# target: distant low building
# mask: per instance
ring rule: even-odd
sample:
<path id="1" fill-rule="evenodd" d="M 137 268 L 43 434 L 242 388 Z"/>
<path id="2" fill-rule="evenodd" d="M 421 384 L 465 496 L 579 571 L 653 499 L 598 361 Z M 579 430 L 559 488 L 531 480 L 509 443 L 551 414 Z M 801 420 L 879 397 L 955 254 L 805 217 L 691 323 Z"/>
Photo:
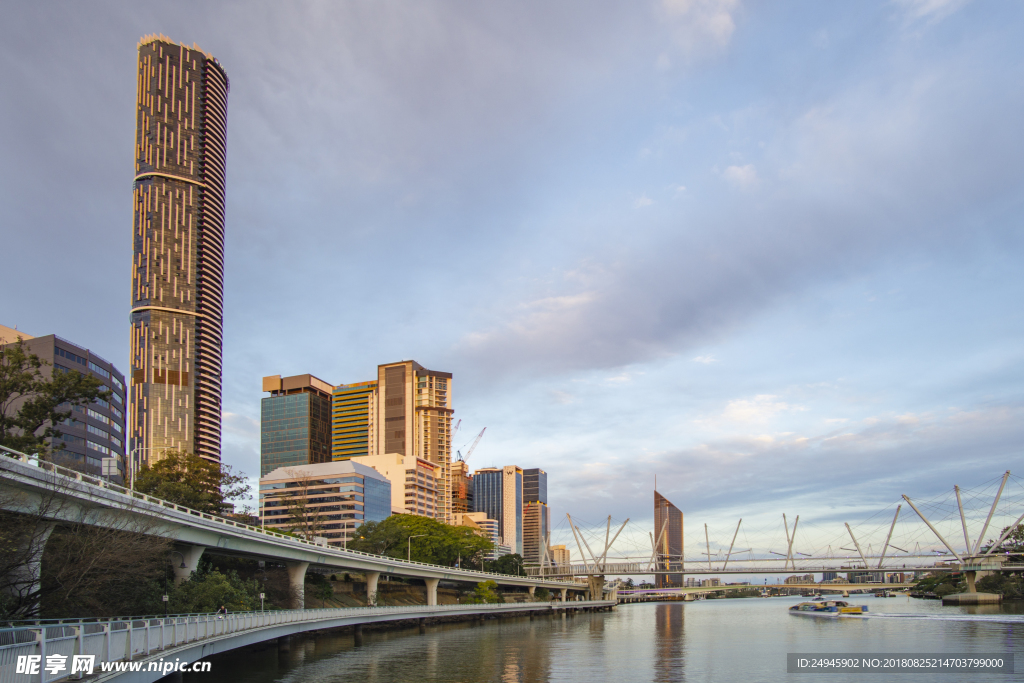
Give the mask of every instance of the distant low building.
<path id="1" fill-rule="evenodd" d="M 290 531 L 309 538 L 324 537 L 329 544 L 343 547 L 352 539 L 355 529 L 365 522 L 382 521 L 391 515 L 391 482 L 371 467 L 349 460 L 279 468 L 260 478 L 259 492 L 260 514 L 264 525 Z"/>
<path id="2" fill-rule="evenodd" d="M 571 563 L 571 551 L 564 545 L 555 545 L 549 547 L 549 554 L 552 564 L 557 567 L 569 567 Z"/>
<path id="3" fill-rule="evenodd" d="M 784 584 L 805 584 L 814 583 L 814 574 L 806 574 L 804 575 L 796 575 L 788 577 L 784 580 Z"/>
<path id="4" fill-rule="evenodd" d="M 484 555 L 484 559 L 489 560 L 494 560 L 501 555 L 496 550 L 501 544 L 500 529 L 498 521 L 488 517 L 486 513 L 480 512 L 472 512 L 468 513 L 463 513 L 460 517 L 462 526 L 467 526 L 477 530 L 495 545 L 495 550 Z"/>

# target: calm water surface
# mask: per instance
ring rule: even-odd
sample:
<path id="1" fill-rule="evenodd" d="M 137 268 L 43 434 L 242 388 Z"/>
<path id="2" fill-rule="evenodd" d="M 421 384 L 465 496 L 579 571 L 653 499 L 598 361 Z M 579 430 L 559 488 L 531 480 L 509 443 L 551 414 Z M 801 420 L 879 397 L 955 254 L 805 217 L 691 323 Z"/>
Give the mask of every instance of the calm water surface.
<path id="1" fill-rule="evenodd" d="M 938 601 L 856 596 L 849 599 L 852 604 L 867 604 L 874 617 L 862 620 L 829 620 L 790 616 L 785 611 L 800 598 L 735 599 L 674 603 L 620 605 L 615 611 L 567 618 L 519 618 L 479 625 L 461 624 L 430 626 L 422 636 L 415 630 L 364 633 L 362 645 L 356 646 L 352 635 L 325 636 L 294 641 L 290 649 L 239 650 L 212 658 L 212 674 L 186 675 L 184 682 L 320 683 L 429 681 L 471 683 L 476 681 L 621 683 L 631 681 L 712 681 L 716 682 L 817 681 L 964 681 L 965 674 L 786 674 L 786 652 L 881 653 L 1014 653 L 1018 673 L 1013 675 L 968 675 L 971 681 L 1024 681 L 1024 609 L 1015 605 L 970 608 L 942 607 Z"/>

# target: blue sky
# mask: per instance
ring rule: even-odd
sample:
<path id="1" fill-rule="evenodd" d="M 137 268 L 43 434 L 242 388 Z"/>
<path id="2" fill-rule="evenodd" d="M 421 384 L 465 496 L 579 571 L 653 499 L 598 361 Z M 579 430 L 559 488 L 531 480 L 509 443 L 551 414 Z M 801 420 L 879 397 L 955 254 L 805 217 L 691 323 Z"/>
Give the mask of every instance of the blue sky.
<path id="1" fill-rule="evenodd" d="M 34 334 L 58 333 L 127 367 L 136 43 L 142 34 L 162 33 L 216 55 L 230 75 L 225 348 L 225 461 L 251 474 L 258 470 L 260 377 L 310 372 L 333 383 L 370 380 L 378 363 L 410 358 L 455 375 L 455 405 L 465 441 L 488 428 L 472 464 L 545 467 L 555 516 L 650 520 L 652 481 L 687 514 L 688 536 L 704 522 L 730 529 L 738 516 L 776 521 L 784 511 L 829 523 L 868 516 L 907 494 L 940 497 L 954 484 L 978 485 L 1023 462 L 1021 210 L 1024 173 L 1023 11 L 1018 4 L 922 0 L 847 3 L 666 0 L 659 2 L 465 3 L 421 2 L 18 3 L 0 29 L 0 166 L 5 276 L 0 321 Z"/>

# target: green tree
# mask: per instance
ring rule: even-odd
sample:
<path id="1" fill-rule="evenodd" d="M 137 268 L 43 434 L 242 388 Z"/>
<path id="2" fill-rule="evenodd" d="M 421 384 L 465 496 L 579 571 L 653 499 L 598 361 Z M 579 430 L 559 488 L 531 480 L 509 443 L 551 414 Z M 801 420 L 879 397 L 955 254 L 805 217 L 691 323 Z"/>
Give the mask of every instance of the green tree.
<path id="1" fill-rule="evenodd" d="M 326 600 L 334 598 L 334 592 L 333 588 L 329 582 L 321 583 L 315 586 L 313 592 L 313 598 L 321 600 L 323 608 L 326 607 Z"/>
<path id="2" fill-rule="evenodd" d="M 544 601 L 548 601 L 550 598 L 550 592 L 547 588 L 543 587 L 536 587 L 534 595 L 537 600 Z"/>
<path id="3" fill-rule="evenodd" d="M 473 594 L 469 596 L 466 602 L 471 604 L 503 603 L 503 598 L 498 592 L 498 585 L 493 579 L 476 584 Z"/>
<path id="4" fill-rule="evenodd" d="M 208 563 L 201 563 L 200 569 L 192 573 L 188 580 L 173 588 L 169 594 L 169 608 L 174 613 L 203 613 L 214 612 L 223 605 L 230 611 L 250 611 L 259 608 L 260 583 L 254 579 L 244 580 L 233 570 L 223 573 Z"/>
<path id="5" fill-rule="evenodd" d="M 523 558 L 518 554 L 503 555 L 495 561 L 487 563 L 486 569 L 496 573 L 510 575 L 525 575 L 526 573 L 523 564 Z"/>
<path id="6" fill-rule="evenodd" d="M 354 540 L 348 543 L 349 548 L 405 560 L 411 546 L 411 560 L 446 566 L 461 566 L 479 567 L 482 555 L 493 548 L 492 543 L 469 527 L 447 525 L 430 518 L 416 515 L 398 514 L 389 517 L 381 522 L 367 522 L 356 530 Z"/>
<path id="7" fill-rule="evenodd" d="M 167 450 L 153 465 L 145 464 L 136 476 L 135 489 L 140 492 L 204 512 L 223 514 L 232 508 L 230 501 L 240 499 L 248 495 L 251 490 L 243 473 L 234 474 L 230 466 L 208 461 L 194 454 L 176 450 Z"/>
<path id="8" fill-rule="evenodd" d="M 111 394 L 96 377 L 75 370 L 64 371 L 55 367 L 50 377 L 45 376 L 44 368 L 50 364 L 25 349 L 24 342 L 19 338 L 18 342 L 0 349 L 0 444 L 25 453 L 37 453 L 45 459 L 50 459 L 51 453 L 46 440 L 61 437 L 60 423 L 71 418 L 73 408 L 86 406 L 98 400 L 110 400 Z"/>

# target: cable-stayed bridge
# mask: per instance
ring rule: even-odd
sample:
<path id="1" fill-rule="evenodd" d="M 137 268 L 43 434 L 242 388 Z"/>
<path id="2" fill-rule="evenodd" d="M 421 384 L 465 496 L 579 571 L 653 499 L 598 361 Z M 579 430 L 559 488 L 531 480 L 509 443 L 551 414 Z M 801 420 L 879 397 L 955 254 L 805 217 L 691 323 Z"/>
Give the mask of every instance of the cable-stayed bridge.
<path id="1" fill-rule="evenodd" d="M 845 523 L 833 529 L 813 528 L 817 536 L 825 535 L 828 542 L 810 540 L 800 526 L 800 516 L 791 520 L 783 513 L 776 547 L 757 550 L 744 538 L 743 548 L 736 548 L 743 522 L 741 518 L 726 540 L 713 551 L 708 528 L 705 524 L 700 556 L 667 555 L 660 551 L 666 528 L 641 532 L 650 540 L 650 549 L 638 555 L 636 544 L 625 553 L 616 551 L 615 544 L 629 523 L 628 519 L 613 530 L 611 516 L 603 524 L 584 528 L 566 515 L 579 560 L 555 565 L 546 554 L 539 565 L 527 568 L 529 575 L 541 578 L 573 578 L 615 576 L 806 574 L 850 572 L 866 573 L 965 572 L 970 592 L 979 572 L 1024 571 L 1022 558 L 1007 556 L 1004 542 L 1024 523 L 1024 486 L 1014 477 L 1012 495 L 1006 485 L 1012 480 L 1010 471 L 969 491 L 955 485 L 943 499 L 915 501 L 905 494 L 899 502 L 857 526 Z"/>

